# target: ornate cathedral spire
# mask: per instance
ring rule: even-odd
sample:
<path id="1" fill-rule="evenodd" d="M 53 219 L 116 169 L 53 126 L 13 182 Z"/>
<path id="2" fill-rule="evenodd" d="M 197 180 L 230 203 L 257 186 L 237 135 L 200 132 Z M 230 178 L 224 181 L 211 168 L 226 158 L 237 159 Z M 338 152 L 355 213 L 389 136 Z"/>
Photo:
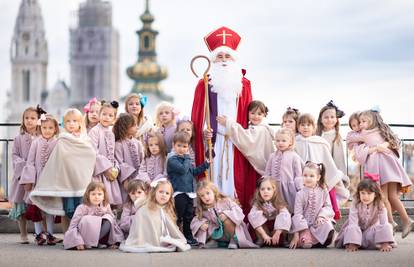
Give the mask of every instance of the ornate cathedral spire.
<path id="1" fill-rule="evenodd" d="M 159 82 L 167 77 L 167 69 L 161 66 L 157 63 L 156 44 L 156 37 L 159 32 L 151 28 L 155 17 L 150 13 L 149 6 L 149 0 L 146 0 L 145 9 L 144 13 L 140 17 L 143 24 L 142 28 L 136 32 L 138 35 L 139 40 L 138 61 L 127 69 L 127 75 L 135 82 L 131 92 L 140 93 L 146 93 L 150 92 L 165 97 L 165 99 L 172 99 L 163 94 Z"/>
<path id="2" fill-rule="evenodd" d="M 22 111 L 28 106 L 42 103 L 42 95 L 46 94 L 47 82 L 48 48 L 47 43 L 42 15 L 38 0 L 22 0 L 19 9 L 15 24 L 13 36 L 11 42 L 10 56 L 12 68 L 12 86 L 9 101 L 13 108 L 8 121 L 19 121 Z"/>

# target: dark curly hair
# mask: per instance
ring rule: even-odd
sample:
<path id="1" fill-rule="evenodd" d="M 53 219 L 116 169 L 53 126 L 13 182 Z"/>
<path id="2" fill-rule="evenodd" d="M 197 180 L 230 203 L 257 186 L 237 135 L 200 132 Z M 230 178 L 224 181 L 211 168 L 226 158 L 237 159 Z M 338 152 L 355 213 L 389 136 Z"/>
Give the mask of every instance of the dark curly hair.
<path id="1" fill-rule="evenodd" d="M 118 118 L 115 123 L 113 127 L 113 132 L 115 136 L 115 141 L 119 141 L 124 139 L 127 137 L 128 129 L 134 126 L 136 126 L 136 122 L 133 115 L 132 115 L 128 113 L 122 113 Z"/>

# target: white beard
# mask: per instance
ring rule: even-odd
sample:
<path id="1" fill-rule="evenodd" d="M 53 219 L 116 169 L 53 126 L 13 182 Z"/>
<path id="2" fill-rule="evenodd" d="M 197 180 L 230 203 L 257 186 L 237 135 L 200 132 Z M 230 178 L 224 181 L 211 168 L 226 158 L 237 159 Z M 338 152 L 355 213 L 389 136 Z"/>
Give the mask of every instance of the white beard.
<path id="1" fill-rule="evenodd" d="M 222 66 L 223 62 L 213 63 L 210 73 L 211 82 L 212 86 L 211 90 L 216 93 L 222 98 L 226 101 L 230 102 L 237 98 L 241 92 L 242 88 L 242 77 L 243 77 L 241 69 L 238 64 L 233 61 L 226 61 L 226 66 Z"/>

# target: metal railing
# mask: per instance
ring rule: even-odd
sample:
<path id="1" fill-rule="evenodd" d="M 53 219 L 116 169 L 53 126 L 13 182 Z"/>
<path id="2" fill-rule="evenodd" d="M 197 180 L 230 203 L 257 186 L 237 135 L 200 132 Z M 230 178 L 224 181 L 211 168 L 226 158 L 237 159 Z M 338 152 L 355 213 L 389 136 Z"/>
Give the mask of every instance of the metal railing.
<path id="1" fill-rule="evenodd" d="M 4 197 L 2 200 L 0 195 L 0 201 L 7 201 L 8 194 L 9 188 L 9 183 L 13 174 L 13 171 L 10 163 L 12 162 L 11 155 L 11 150 L 14 139 L 9 137 L 10 138 L 0 138 L 1 155 L 1 166 L 0 187 L 4 192 Z M 402 164 L 406 171 L 410 176 L 414 176 L 414 138 L 402 138 L 401 141 L 401 157 L 400 157 Z M 349 157 L 349 153 L 346 148 L 346 159 L 347 175 L 351 178 L 352 175 L 350 170 L 356 167 L 352 163 L 352 161 Z M 18 123 L 0 123 L 0 130 L 5 128 L 14 127 L 18 127 L 21 125 Z M 414 128 L 414 124 L 390 124 L 389 123 L 390 127 L 401 128 Z M 414 202 L 414 193 L 410 193 L 402 195 L 402 200 L 405 201 Z M 273 127 L 279 127 L 282 126 L 278 123 L 270 123 L 269 125 Z M 411 158 L 413 158 L 413 163 L 410 162 Z M 343 124 L 340 126 L 347 126 L 347 124 Z M 360 171 L 359 175 L 361 178 L 362 174 Z"/>

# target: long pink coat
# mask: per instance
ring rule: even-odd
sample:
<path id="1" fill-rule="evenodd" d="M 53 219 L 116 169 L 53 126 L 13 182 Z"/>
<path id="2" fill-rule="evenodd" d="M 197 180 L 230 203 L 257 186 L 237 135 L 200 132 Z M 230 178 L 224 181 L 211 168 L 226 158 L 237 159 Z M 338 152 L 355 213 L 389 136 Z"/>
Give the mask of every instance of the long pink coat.
<path id="1" fill-rule="evenodd" d="M 394 241 L 392 226 L 388 221 L 386 208 L 382 207 L 380 208 L 372 204 L 366 205 L 361 203 L 351 205 L 348 219 L 342 227 L 335 241 L 335 246 L 339 248 L 343 247 L 348 244 L 355 244 L 366 249 L 376 249 L 380 243 L 384 243 L 388 242 L 395 246 L 395 239 Z"/>
<path id="2" fill-rule="evenodd" d="M 20 134 L 15 137 L 13 145 L 12 154 L 12 160 L 13 168 L 14 172 L 12 180 L 10 193 L 9 198 L 10 203 L 23 203 L 24 201 L 25 191 L 23 185 L 19 184 L 19 181 L 24 167 L 25 167 L 30 148 L 32 140 L 36 137 L 27 133 L 23 133 L 25 134 Z"/>
<path id="3" fill-rule="evenodd" d="M 33 141 L 29 151 L 27 162 L 22 172 L 21 177 L 19 183 L 23 185 L 26 184 L 33 184 L 33 189 L 36 184 L 37 180 L 45 165 L 51 153 L 56 145 L 57 140 L 56 136 L 48 140 L 40 136 Z M 32 204 L 30 198 L 28 197 L 30 192 L 26 192 L 24 197 L 25 203 Z"/>
<path id="4" fill-rule="evenodd" d="M 333 222 L 334 213 L 332 209 L 328 191 L 318 186 L 312 188 L 305 187 L 297 193 L 295 203 L 294 215 L 292 218 L 292 232 L 297 232 L 309 229 L 314 238 L 321 244 L 325 243 L 330 232 L 334 230 L 332 222 Z M 316 218 L 321 217 L 326 218 L 326 222 L 320 225 L 316 225 Z"/>
<path id="5" fill-rule="evenodd" d="M 122 200 L 121 191 L 118 181 L 119 178 L 113 181 L 112 182 L 105 177 L 104 172 L 109 169 L 113 167 L 119 168 L 117 161 L 115 159 L 115 137 L 112 131 L 108 128 L 103 127 L 100 123 L 92 128 L 88 134 L 92 141 L 97 151 L 97 155 L 96 162 L 93 179 L 100 182 L 104 183 L 109 199 L 110 204 L 114 204 L 117 205 L 122 204 Z"/>
<path id="6" fill-rule="evenodd" d="M 128 202 L 124 204 L 119 224 L 120 229 L 123 231 L 126 237 L 128 236 L 132 221 L 133 216 L 135 215 L 138 209 L 133 203 L 129 202 Z"/>
<path id="7" fill-rule="evenodd" d="M 117 224 L 114 216 L 111 210 L 110 205 L 97 207 L 81 204 L 76 209 L 71 221 L 68 229 L 64 236 L 63 244 L 65 249 L 70 249 L 80 245 L 84 245 L 88 248 L 98 246 L 100 230 L 101 229 L 102 219 L 107 219 L 111 224 L 111 228 L 108 241 L 110 245 L 123 241 L 123 233 Z"/>
<path id="8" fill-rule="evenodd" d="M 280 230 L 289 231 L 291 227 L 291 215 L 286 207 L 279 210 L 276 209 L 273 205 L 269 203 L 265 203 L 264 206 L 266 213 L 262 210 L 258 208 L 254 204 L 248 215 L 248 219 L 251 226 L 255 229 L 263 225 L 268 221 L 274 221 L 274 225 L 273 229 L 268 230 Z"/>
<path id="9" fill-rule="evenodd" d="M 120 170 L 118 179 L 120 186 L 121 191 L 123 200 L 124 203 L 127 198 L 127 193 L 122 185 L 123 182 L 127 180 L 134 180 L 139 178 L 137 177 L 141 162 L 144 158 L 144 154 L 143 147 L 140 141 L 135 138 L 125 139 L 121 141 L 117 141 L 115 144 L 115 158 L 118 164 Z"/>
<path id="10" fill-rule="evenodd" d="M 244 248 L 257 248 L 257 246 L 253 243 L 247 228 L 246 224 L 243 222 L 244 216 L 242 209 L 234 202 L 230 198 L 225 198 L 225 199 L 217 201 L 214 207 L 204 211 L 201 219 L 196 216 L 193 219 L 190 226 L 194 237 L 199 243 L 204 244 L 211 238 L 214 229 L 219 227 L 217 223 L 217 217 L 215 211 L 219 214 L 222 213 L 226 215 L 236 226 L 235 233 L 237 237 L 239 247 Z M 205 223 L 209 224 L 207 231 L 204 231 L 199 228 Z"/>
<path id="11" fill-rule="evenodd" d="M 304 165 L 302 160 L 300 156 L 293 150 L 289 150 L 284 152 L 277 151 L 271 154 L 266 166 L 265 172 L 265 176 L 271 176 L 278 182 L 279 190 L 287 204 L 290 211 L 293 212 L 294 209 L 296 193 L 303 188 L 302 167 Z"/>
<path id="12" fill-rule="evenodd" d="M 364 171 L 373 174 L 378 174 L 380 178 L 380 184 L 382 185 L 391 182 L 399 183 L 403 187 L 407 187 L 412 185 L 411 181 L 401 164 L 396 155 L 390 151 L 390 153 L 379 153 L 375 152 L 369 155 L 369 148 L 370 148 L 383 143 L 386 141 L 381 136 L 378 128 L 370 130 L 362 130 L 360 134 L 350 137 L 347 141 L 349 145 L 354 145 L 354 144 L 362 141 L 363 145 L 354 146 L 355 156 L 359 163 L 364 165 Z"/>
<path id="13" fill-rule="evenodd" d="M 159 155 L 156 156 L 152 155 L 149 157 L 145 157 L 143 161 L 141 163 L 138 174 L 138 179 L 150 183 L 154 180 L 165 176 L 164 171 L 165 173 L 165 163 L 162 163 L 161 156 Z"/>

